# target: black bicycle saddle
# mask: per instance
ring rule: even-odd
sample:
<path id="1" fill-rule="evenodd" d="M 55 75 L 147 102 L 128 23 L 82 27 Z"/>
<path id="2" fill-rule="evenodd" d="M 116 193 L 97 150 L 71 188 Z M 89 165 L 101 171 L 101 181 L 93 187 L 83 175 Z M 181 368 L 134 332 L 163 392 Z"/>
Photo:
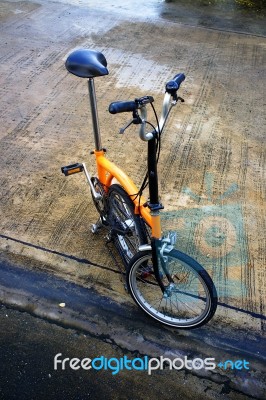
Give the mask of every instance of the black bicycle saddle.
<path id="1" fill-rule="evenodd" d="M 79 77 L 86 78 L 93 78 L 99 76 L 103 76 L 108 74 L 107 63 L 105 56 L 101 53 L 97 51 L 84 49 L 76 50 L 69 55 L 65 63 L 66 69 L 71 73 Z"/>

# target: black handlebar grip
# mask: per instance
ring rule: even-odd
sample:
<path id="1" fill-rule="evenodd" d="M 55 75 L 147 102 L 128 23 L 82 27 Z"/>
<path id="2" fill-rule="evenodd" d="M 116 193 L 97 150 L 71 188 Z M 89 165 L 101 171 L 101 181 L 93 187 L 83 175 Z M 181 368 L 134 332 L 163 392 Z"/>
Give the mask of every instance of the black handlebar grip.
<path id="1" fill-rule="evenodd" d="M 185 79 L 185 77 L 184 73 L 180 73 L 176 75 L 175 75 L 173 79 L 173 81 L 175 81 L 178 86 L 178 88 Z"/>
<path id="2" fill-rule="evenodd" d="M 170 81 L 166 83 L 166 92 L 167 92 L 173 96 L 177 97 L 176 96 L 176 94 L 181 84 L 185 79 L 185 75 L 182 73 L 178 73 L 180 74 L 175 75 L 173 79 Z"/>
<path id="3" fill-rule="evenodd" d="M 134 102 L 136 101 L 119 101 L 115 102 L 112 102 L 109 106 L 109 112 L 112 114 L 120 113 L 125 112 L 135 111 L 137 108 L 137 104 Z"/>

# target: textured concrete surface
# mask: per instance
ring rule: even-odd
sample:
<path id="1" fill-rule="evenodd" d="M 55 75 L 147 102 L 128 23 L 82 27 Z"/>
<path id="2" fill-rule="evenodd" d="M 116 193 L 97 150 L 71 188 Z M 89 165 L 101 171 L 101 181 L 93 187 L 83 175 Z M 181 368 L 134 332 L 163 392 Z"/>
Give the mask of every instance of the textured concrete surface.
<path id="1" fill-rule="evenodd" d="M 20 268 L 26 265 L 29 273 L 39 270 L 64 281 L 66 285 L 79 285 L 81 293 L 95 291 L 114 306 L 112 330 L 104 318 L 101 324 L 90 309 L 82 321 L 79 307 L 72 316 L 63 310 L 61 319 L 72 323 L 78 316 L 79 324 L 88 323 L 87 332 L 99 335 L 104 332 L 120 348 L 135 351 L 129 345 L 135 343 L 136 349 L 141 353 L 141 342 L 134 332 L 145 330 L 145 343 L 161 343 L 166 334 L 169 348 L 175 348 L 174 342 L 182 343 L 188 353 L 199 344 L 199 350 L 208 355 L 208 344 L 240 356 L 246 342 L 250 359 L 254 361 L 252 375 L 232 375 L 227 382 L 203 379 L 199 385 L 202 395 L 220 398 L 263 398 L 262 370 L 255 359 L 263 360 L 265 321 L 265 25 L 262 19 L 240 14 L 235 19 L 224 18 L 218 11 L 215 18 L 202 11 L 198 17 L 193 9 L 157 1 L 140 1 L 138 7 L 123 1 L 103 1 L 100 7 L 96 1 L 4 1 L 0 3 L 0 94 L 0 162 L 1 170 L 0 247 L 2 255 Z M 105 242 L 104 231 L 94 236 L 89 227 L 98 218 L 85 179 L 81 175 L 65 178 L 60 171 L 60 166 L 85 160 L 91 173 L 95 171 L 89 151 L 94 148 L 89 113 L 86 81 L 68 75 L 63 65 L 69 51 L 82 47 L 101 50 L 107 58 L 110 75 L 96 80 L 102 138 L 111 160 L 115 160 L 139 185 L 145 171 L 145 146 L 137 137 L 137 133 L 132 127 L 123 137 L 117 133 L 129 118 L 125 116 L 111 116 L 107 111 L 109 102 L 149 94 L 154 96 L 159 111 L 165 82 L 178 72 L 185 72 L 187 77 L 180 92 L 186 102 L 174 109 L 164 136 L 159 167 L 162 199 L 165 209 L 163 216 L 163 230 L 175 229 L 179 234 L 178 247 L 197 258 L 213 276 L 219 295 L 219 306 L 215 317 L 208 325 L 193 332 L 172 332 L 151 321 L 137 309 L 124 289 L 124 276 L 120 274 L 118 258 L 114 261 Z M 6 276 L 3 268 L 0 292 L 2 301 L 37 315 L 57 320 L 53 302 L 57 297 L 45 301 L 45 283 L 38 283 L 41 291 L 27 292 L 22 272 L 19 289 L 20 273 Z M 133 326 L 125 319 L 129 309 Z M 110 312 L 109 308 L 102 305 L 102 312 Z M 149 347 L 150 355 L 157 348 Z"/>
<path id="2" fill-rule="evenodd" d="M 197 258 L 213 276 L 219 295 L 219 305 L 216 316 L 208 325 L 208 330 L 222 332 L 224 325 L 244 336 L 250 332 L 259 341 L 263 341 L 265 327 L 265 42 L 263 26 L 260 22 L 247 32 L 237 26 L 238 33 L 221 25 L 222 17 L 217 30 L 214 23 L 204 27 L 199 21 L 178 19 L 178 9 L 173 5 L 150 0 L 136 7 L 121 1 L 112 2 L 104 1 L 101 7 L 94 1 L 41 1 L 36 2 L 26 1 L 5 1 L 0 4 L 1 59 L 0 70 L 0 108 L 1 116 L 0 139 L 1 192 L 0 225 L 0 247 L 2 251 L 36 260 L 36 267 L 84 287 L 92 288 L 123 305 L 131 301 L 124 290 L 123 277 L 118 273 L 119 269 L 105 243 L 104 232 L 94 236 L 90 231 L 90 225 L 98 219 L 83 175 L 66 178 L 60 172 L 60 166 L 79 161 L 86 161 L 90 172 L 94 172 L 93 160 L 88 152 L 94 148 L 89 113 L 86 81 L 67 74 L 63 64 L 67 54 L 75 48 L 85 47 L 102 51 L 107 58 L 110 75 L 96 80 L 103 144 L 108 148 L 108 157 L 118 163 L 139 185 L 145 171 L 145 146 L 137 137 L 137 132 L 132 128 L 122 137 L 117 133 L 128 120 L 127 116 L 111 116 L 107 111 L 109 102 L 149 94 L 154 95 L 159 111 L 165 82 L 178 72 L 184 72 L 187 76 L 180 93 L 185 99 L 185 103 L 175 108 L 164 135 L 159 169 L 161 182 L 162 201 L 165 207 L 164 230 L 175 229 L 179 236 L 178 247 Z"/>
<path id="3" fill-rule="evenodd" d="M 84 177 L 80 175 L 66 179 L 60 172 L 60 166 L 77 161 L 87 161 L 90 171 L 94 171 L 93 159 L 87 154 L 93 147 L 88 105 L 86 81 L 67 74 L 63 64 L 67 54 L 77 46 L 102 50 L 108 61 L 110 75 L 96 80 L 102 136 L 110 158 L 123 166 L 136 182 L 140 184 L 145 168 L 145 146 L 137 137 L 133 127 L 122 137 L 117 134 L 119 127 L 125 123 L 127 116 L 112 116 L 106 111 L 110 102 L 117 99 L 129 99 L 146 94 L 153 94 L 159 110 L 165 82 L 177 72 L 184 71 L 187 76 L 181 91 L 186 103 L 175 108 L 165 132 L 159 169 L 161 180 L 162 201 L 165 206 L 165 229 L 177 229 L 180 238 L 178 246 L 198 258 L 206 267 L 215 280 L 222 303 L 235 307 L 257 318 L 250 321 L 250 327 L 262 331 L 265 320 L 256 317 L 264 314 L 265 284 L 265 206 L 264 83 L 265 37 L 182 25 L 173 19 L 169 21 L 161 17 L 166 11 L 161 3 L 150 1 L 134 12 L 129 4 L 107 2 L 100 8 L 96 2 L 1 2 L 1 129 L 0 133 L 1 155 L 1 248 L 46 261 L 55 272 L 70 279 L 87 281 L 88 276 L 101 288 L 107 285 L 115 291 L 123 291 L 114 274 L 81 264 L 78 268 L 66 254 L 116 269 L 102 236 L 92 236 L 89 225 L 97 218 Z M 227 319 L 227 309 L 222 307 L 220 312 Z"/>

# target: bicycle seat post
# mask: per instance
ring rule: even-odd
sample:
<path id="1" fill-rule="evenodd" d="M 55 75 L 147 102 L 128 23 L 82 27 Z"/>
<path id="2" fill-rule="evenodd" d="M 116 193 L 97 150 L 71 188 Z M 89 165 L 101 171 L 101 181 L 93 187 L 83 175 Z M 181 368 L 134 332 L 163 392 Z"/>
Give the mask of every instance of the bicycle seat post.
<path id="1" fill-rule="evenodd" d="M 89 78 L 88 81 L 89 96 L 90 100 L 91 113 L 92 117 L 93 129 L 95 144 L 95 150 L 98 151 L 102 149 L 101 140 L 99 126 L 98 114 L 97 109 L 97 104 L 95 88 L 94 82 L 93 78 Z"/>
<path id="2" fill-rule="evenodd" d="M 95 145 L 95 150 L 98 151 L 102 150 L 97 109 L 96 93 L 95 92 L 94 79 L 92 78 L 108 75 L 107 62 L 103 54 L 97 51 L 84 49 L 80 49 L 72 52 L 67 58 L 65 65 L 67 70 L 74 75 L 79 77 L 88 79 L 88 83 L 90 102 L 94 135 Z"/>

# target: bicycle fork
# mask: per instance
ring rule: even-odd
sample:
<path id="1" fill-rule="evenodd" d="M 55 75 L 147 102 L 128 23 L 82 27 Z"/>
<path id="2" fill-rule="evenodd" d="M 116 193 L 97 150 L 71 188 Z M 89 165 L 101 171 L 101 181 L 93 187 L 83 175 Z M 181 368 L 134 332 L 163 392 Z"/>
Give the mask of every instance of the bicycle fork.
<path id="1" fill-rule="evenodd" d="M 143 245 L 139 247 L 139 251 L 152 250 L 152 258 L 153 266 L 155 277 L 158 283 L 163 294 L 163 297 L 166 298 L 171 296 L 171 291 L 174 285 L 174 282 L 172 277 L 168 270 L 168 253 L 173 249 L 175 244 L 177 240 L 177 236 L 176 232 L 169 232 L 167 236 L 161 239 L 152 238 L 151 245 Z M 165 286 L 162 281 L 162 273 L 160 273 L 160 266 L 161 266 L 163 273 L 166 277 L 170 285 Z"/>

